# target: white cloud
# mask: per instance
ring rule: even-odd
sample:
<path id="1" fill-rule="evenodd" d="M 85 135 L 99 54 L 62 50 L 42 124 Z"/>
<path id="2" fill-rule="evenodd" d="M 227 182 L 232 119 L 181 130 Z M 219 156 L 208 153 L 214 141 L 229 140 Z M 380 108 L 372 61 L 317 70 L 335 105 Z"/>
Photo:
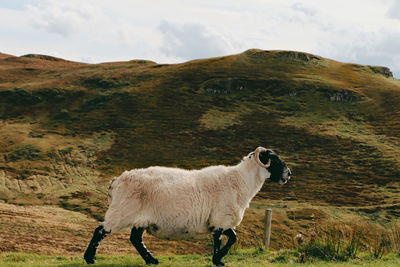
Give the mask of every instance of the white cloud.
<path id="1" fill-rule="evenodd" d="M 32 16 L 33 26 L 43 29 L 51 33 L 56 33 L 65 36 L 69 35 L 78 31 L 91 19 L 93 13 L 92 9 L 83 2 L 74 0 L 66 1 L 47 0 L 35 6 L 36 5 L 29 5 L 28 9 Z"/>
<path id="2" fill-rule="evenodd" d="M 393 0 L 390 5 L 388 11 L 388 13 L 389 17 L 396 19 L 400 19 L 400 1 L 396 0 Z"/>
<path id="3" fill-rule="evenodd" d="M 387 33 L 376 37 L 376 41 L 367 46 L 363 46 L 355 47 L 355 61 L 361 63 L 361 64 L 376 65 L 390 66 L 394 74 L 398 77 L 400 77 L 400 56 L 399 52 L 400 42 L 399 34 Z"/>
<path id="4" fill-rule="evenodd" d="M 309 16 L 312 16 L 316 14 L 316 10 L 300 2 L 298 2 L 294 4 L 293 3 L 292 8 L 296 11 L 303 12 L 305 14 Z"/>
<path id="5" fill-rule="evenodd" d="M 161 51 L 166 55 L 180 58 L 185 60 L 189 59 L 220 56 L 226 54 L 228 46 L 220 36 L 213 34 L 204 26 L 200 24 L 185 24 L 181 25 L 172 23 L 165 21 L 163 21 L 159 24 L 158 29 L 162 34 L 162 38 Z"/>

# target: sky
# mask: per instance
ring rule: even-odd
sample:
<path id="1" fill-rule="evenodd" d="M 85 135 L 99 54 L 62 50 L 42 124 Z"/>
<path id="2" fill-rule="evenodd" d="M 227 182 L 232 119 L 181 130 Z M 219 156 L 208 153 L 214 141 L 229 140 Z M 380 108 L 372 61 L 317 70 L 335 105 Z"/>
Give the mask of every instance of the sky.
<path id="1" fill-rule="evenodd" d="M 390 67 L 396 78 L 400 78 L 400 0 L 279 0 L 144 0 L 0 0 L 0 52 L 19 56 L 32 53 L 49 55 L 82 62 L 93 63 L 139 59 L 152 60 L 159 63 L 177 63 L 199 58 L 214 57 L 240 53 L 251 48 L 270 50 L 292 50 L 306 52 L 344 62 Z"/>

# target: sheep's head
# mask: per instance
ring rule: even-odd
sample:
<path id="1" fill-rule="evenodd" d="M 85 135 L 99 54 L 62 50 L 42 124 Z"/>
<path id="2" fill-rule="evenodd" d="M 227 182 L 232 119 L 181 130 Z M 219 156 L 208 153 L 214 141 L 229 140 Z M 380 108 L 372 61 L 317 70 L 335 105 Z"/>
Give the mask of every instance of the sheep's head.
<path id="1" fill-rule="evenodd" d="M 285 184 L 291 177 L 291 173 L 290 169 L 286 166 L 285 162 L 272 150 L 261 147 L 259 147 L 253 152 L 255 153 L 250 153 L 249 157 L 254 157 L 255 161 L 260 167 L 265 168 L 271 174 L 268 179 L 271 181 L 278 182 L 281 184 Z"/>

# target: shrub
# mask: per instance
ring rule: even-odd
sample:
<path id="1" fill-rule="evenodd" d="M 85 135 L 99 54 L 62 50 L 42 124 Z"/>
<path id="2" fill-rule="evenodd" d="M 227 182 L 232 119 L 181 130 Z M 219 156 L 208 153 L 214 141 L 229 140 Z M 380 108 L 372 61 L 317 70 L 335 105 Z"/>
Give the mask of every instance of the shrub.
<path id="1" fill-rule="evenodd" d="M 361 247 L 361 240 L 363 236 L 361 231 L 352 229 L 347 232 L 340 228 L 336 227 L 331 227 L 326 230 L 322 231 L 315 239 L 311 239 L 303 245 L 300 245 L 298 249 L 300 255 L 304 255 L 307 257 L 317 258 L 322 260 L 333 261 L 347 261 L 348 259 L 352 259 L 356 257 L 360 251 Z"/>
<path id="2" fill-rule="evenodd" d="M 389 238 L 388 237 L 385 233 L 379 233 L 381 234 L 376 234 L 374 240 L 374 245 L 371 251 L 372 255 L 377 259 L 381 259 L 388 251 L 389 253 L 391 243 Z"/>
<path id="3" fill-rule="evenodd" d="M 391 230 L 391 237 L 392 249 L 396 254 L 400 256 L 400 224 L 396 224 L 398 225 L 393 226 Z"/>
<path id="4" fill-rule="evenodd" d="M 31 160 L 41 158 L 40 149 L 31 145 L 25 145 L 19 147 L 8 155 L 7 158 L 8 161 L 12 161 L 25 160 Z"/>

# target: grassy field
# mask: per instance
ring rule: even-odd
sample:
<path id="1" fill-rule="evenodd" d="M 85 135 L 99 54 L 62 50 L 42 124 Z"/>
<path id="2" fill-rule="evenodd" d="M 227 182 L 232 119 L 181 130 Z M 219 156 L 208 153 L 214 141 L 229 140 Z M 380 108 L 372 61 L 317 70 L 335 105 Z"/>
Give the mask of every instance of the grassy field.
<path id="1" fill-rule="evenodd" d="M 331 267 L 345 267 L 356 266 L 379 267 L 396 267 L 400 265 L 400 256 L 394 254 L 390 254 L 380 260 L 375 259 L 366 254 L 358 258 L 345 262 L 329 262 L 312 259 L 308 259 L 306 263 L 300 263 L 298 255 L 292 251 L 266 252 L 254 249 L 255 250 L 238 250 L 234 251 L 224 258 L 226 263 L 230 266 L 245 267 L 249 266 L 260 267 L 264 266 L 281 267 L 297 266 L 320 267 L 326 266 Z M 78 267 L 86 264 L 81 256 L 47 256 L 34 254 L 12 253 L 0 254 L 0 265 L 13 267 L 50 266 Z M 211 255 L 186 255 L 182 256 L 172 255 L 164 255 L 157 257 L 160 261 L 160 267 L 165 266 L 196 266 L 200 267 L 213 266 L 211 260 Z M 114 256 L 98 255 L 96 264 L 94 266 L 104 267 L 119 266 L 146 266 L 141 258 L 137 256 L 121 255 Z"/>
<path id="2" fill-rule="evenodd" d="M 330 241 L 329 236 L 339 236 L 340 247 L 356 241 L 358 245 L 356 252 L 367 252 L 371 250 L 378 250 L 382 244 L 381 240 L 390 240 L 383 248 L 385 254 L 391 251 L 400 251 L 400 220 L 395 220 L 382 226 L 377 220 L 385 218 L 390 209 L 386 210 L 380 209 L 379 213 L 368 211 L 377 207 L 371 207 L 365 211 L 360 211 L 360 208 L 350 207 L 346 208 L 325 206 L 318 206 L 293 202 L 273 202 L 266 206 L 262 199 L 256 199 L 251 204 L 250 208 L 246 211 L 243 222 L 236 229 L 238 240 L 233 249 L 256 248 L 262 245 L 263 221 L 263 216 L 266 207 L 273 209 L 272 220 L 271 247 L 275 250 L 292 248 L 297 249 L 298 245 L 295 241 L 295 236 L 300 233 L 304 234 L 306 242 L 314 235 L 324 242 Z M 46 255 L 79 255 L 83 254 L 94 230 L 100 223 L 96 220 L 81 213 L 67 210 L 54 206 L 20 206 L 0 203 L 1 247 L 1 252 L 37 253 Z M 210 235 L 202 235 L 190 240 L 176 241 L 169 241 L 158 239 L 145 233 L 144 242 L 150 250 L 156 254 L 174 254 L 178 255 L 193 254 L 203 255 L 212 251 L 212 241 Z M 99 254 L 118 255 L 136 253 L 129 241 L 129 228 L 124 231 L 108 236 L 102 243 L 99 249 Z M 357 240 L 352 236 L 356 233 Z"/>
<path id="3" fill-rule="evenodd" d="M 188 168 L 199 168 L 215 164 L 235 164 L 259 145 L 275 149 L 293 171 L 292 181 L 284 186 L 266 184 L 254 200 L 238 230 L 240 248 L 254 248 L 260 245 L 264 208 L 273 208 L 273 249 L 293 249 L 293 239 L 299 232 L 308 233 L 313 227 L 342 225 L 344 229 L 364 229 L 368 240 L 373 240 L 375 235 L 393 227 L 400 215 L 400 81 L 383 73 L 382 68 L 339 62 L 306 53 L 287 51 L 268 51 L 252 49 L 236 55 L 192 61 L 180 64 L 162 64 L 141 60 L 96 64 L 86 64 L 38 55 L 18 57 L 0 54 L 0 217 L 2 252 L 20 252 L 64 255 L 82 253 L 93 229 L 102 219 L 107 206 L 107 186 L 110 178 L 128 169 L 158 165 Z M 147 237 L 155 252 L 203 254 L 210 250 L 210 238 L 204 237 L 174 244 Z M 121 233 L 105 241 L 101 253 L 127 254 L 131 249 L 125 234 Z"/>

